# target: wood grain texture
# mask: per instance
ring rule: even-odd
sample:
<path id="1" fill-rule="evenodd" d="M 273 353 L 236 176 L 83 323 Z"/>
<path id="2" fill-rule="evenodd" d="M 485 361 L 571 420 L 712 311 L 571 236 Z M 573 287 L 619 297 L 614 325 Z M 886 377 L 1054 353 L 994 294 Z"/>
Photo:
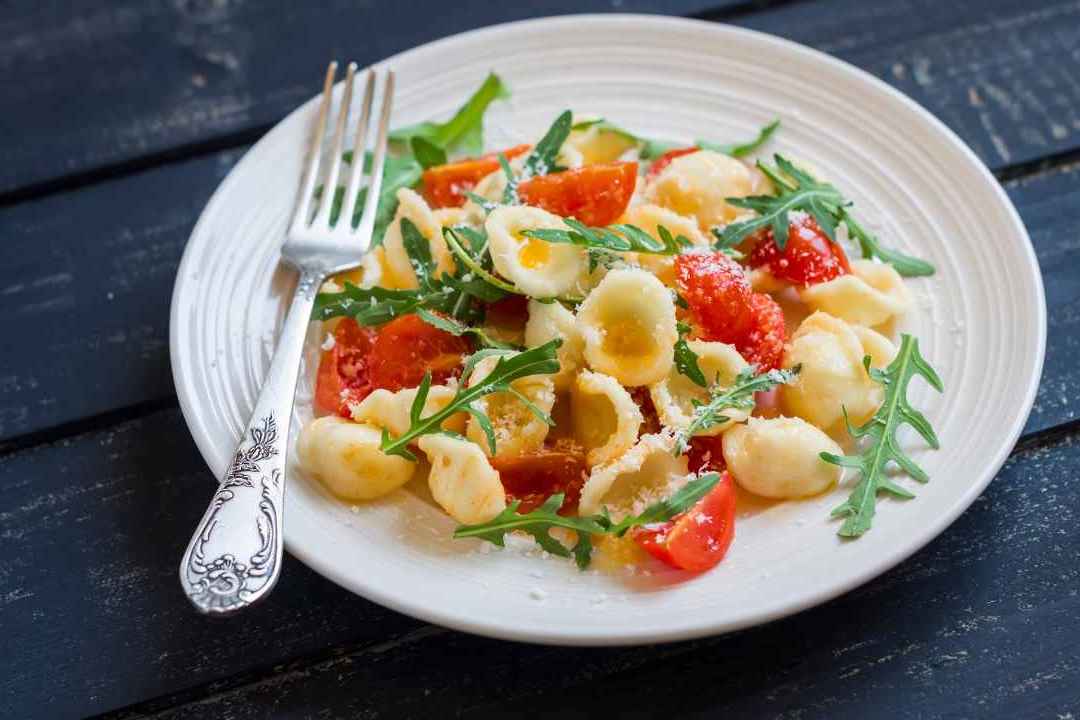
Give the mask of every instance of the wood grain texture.
<path id="1" fill-rule="evenodd" d="M 6 653 L 0 654 L 0 704 L 10 717 L 72 717 L 130 706 L 168 718 L 447 716 L 466 710 L 493 717 L 566 707 L 583 716 L 649 716 L 654 707 L 673 717 L 973 717 L 1008 707 L 1010 717 L 1046 717 L 1077 710 L 1080 664 L 1075 653 L 1075 628 L 1080 619 L 1080 492 L 1070 480 L 1080 469 L 1080 444 L 1073 435 L 1016 454 L 983 496 L 953 527 L 906 563 L 856 592 L 799 616 L 731 636 L 653 648 L 565 649 L 496 642 L 426 626 L 347 594 L 290 559 L 280 586 L 265 604 L 226 624 L 195 616 L 176 588 L 175 566 L 188 532 L 204 506 L 210 483 L 176 411 L 167 411 L 98 432 L 0 458 L 0 528 L 0 613 Z"/>
<path id="2" fill-rule="evenodd" d="M 238 148 L 0 210 L 0 233 L 16 261 L 0 264 L 0 312 L 18 343 L 0 344 L 0 442 L 57 425 L 143 403 L 159 403 L 174 396 L 168 357 L 168 309 L 177 263 L 203 203 L 243 151 Z M 1080 373 L 1072 359 L 1080 342 L 1080 248 L 1071 210 L 1080 205 L 1080 166 L 1070 166 L 1007 185 L 1033 237 L 1043 267 L 1049 303 L 1050 331 L 1044 382 L 1026 432 L 1048 428 L 1077 417 Z M 72 371 L 72 357 L 81 358 L 77 372 Z"/>
<path id="3" fill-rule="evenodd" d="M 0 86 L 0 107 L 16 110 L 0 115 L 0 134 L 19 140 L 8 144 L 0 171 L 0 193 L 153 156 L 169 156 L 208 144 L 247 141 L 315 93 L 320 70 L 331 55 L 369 62 L 438 37 L 489 24 L 547 14 L 610 10 L 690 14 L 720 8 L 719 17 L 814 46 L 857 64 L 914 97 L 949 124 L 993 167 L 1080 148 L 1080 62 L 1073 51 L 1080 42 L 1080 0 L 1055 0 L 1036 7 L 1007 0 L 907 0 L 900 2 L 845 0 L 829 4 L 793 3 L 756 13 L 746 0 L 550 0 L 522 5 L 469 1 L 416 8 L 414 4 L 341 0 L 327 3 L 241 2 L 178 0 L 54 3 L 26 0 L 6 6 L 0 25 L 0 74 L 11 80 Z"/>
<path id="4" fill-rule="evenodd" d="M 0 12 L 0 75 L 7 79 L 0 86 L 0 137 L 18 139 L 7 143 L 0 172 L 0 193 L 157 154 L 267 127 L 317 92 L 322 71 L 330 58 L 352 59 L 365 64 L 447 35 L 491 24 L 551 14 L 616 11 L 685 14 L 742 4 L 745 0 L 545 0 L 528 3 L 495 3 L 479 0 L 426 4 L 345 0 L 313 3 L 288 1 L 238 2 L 231 0 L 133 0 L 50 2 L 26 0 L 6 4 Z"/>
<path id="5" fill-rule="evenodd" d="M 1080 60 L 1075 51 L 1080 44 L 1080 0 L 1059 0 L 1035 3 L 1006 0 L 867 2 L 863 0 L 841 0 L 830 3 L 796 3 L 750 16 L 737 22 L 747 27 L 776 33 L 835 55 L 865 69 L 912 97 L 951 127 L 993 168 L 1034 160 L 1050 154 L 1075 150 L 1080 144 Z"/>

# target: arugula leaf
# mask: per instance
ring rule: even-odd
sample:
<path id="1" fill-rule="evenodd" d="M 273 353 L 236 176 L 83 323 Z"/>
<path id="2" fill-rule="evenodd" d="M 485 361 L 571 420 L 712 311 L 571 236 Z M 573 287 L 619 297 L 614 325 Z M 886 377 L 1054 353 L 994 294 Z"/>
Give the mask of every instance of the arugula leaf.
<path id="1" fill-rule="evenodd" d="M 672 495 L 648 506 L 637 516 L 629 516 L 608 528 L 608 533 L 621 537 L 632 527 L 668 521 L 691 508 L 715 487 L 721 478 L 717 472 L 710 472 L 690 481 Z"/>
<path id="2" fill-rule="evenodd" d="M 785 249 L 789 230 L 789 212 L 799 210 L 811 214 L 831 240 L 835 240 L 836 209 L 844 204 L 844 198 L 832 185 L 816 181 L 812 176 L 797 168 L 779 154 L 774 157 L 781 170 L 795 181 L 795 186 L 776 185 L 777 196 L 762 195 L 739 198 L 727 198 L 726 202 L 734 206 L 753 210 L 758 214 L 754 217 L 730 224 L 721 229 L 715 227 L 712 232 L 727 247 L 735 246 L 748 236 L 767 228 L 772 228 L 774 242 L 781 251 Z M 758 166 L 764 170 L 768 167 L 759 161 Z"/>
<path id="3" fill-rule="evenodd" d="M 517 189 L 519 181 L 517 180 L 506 156 L 501 151 L 498 155 L 498 160 L 501 168 L 506 178 L 506 186 L 503 193 L 502 202 L 503 205 L 514 205 L 519 204 L 518 191 Z"/>
<path id="4" fill-rule="evenodd" d="M 754 210 L 758 216 L 712 230 L 721 248 L 734 246 L 753 233 L 771 226 L 777 247 L 783 251 L 787 243 L 790 211 L 799 210 L 809 213 L 833 242 L 838 224 L 844 224 L 851 238 L 858 242 L 863 257 L 876 258 L 891 265 L 904 277 L 933 275 L 935 271 L 930 263 L 883 246 L 857 222 L 848 209 L 851 204 L 831 184 L 820 182 L 777 153 L 774 157 L 777 167 L 773 168 L 759 161 L 758 168 L 770 178 L 777 194 L 773 196 L 754 196 L 743 198 L 727 198 L 729 204 Z"/>
<path id="5" fill-rule="evenodd" d="M 674 347 L 674 361 L 678 372 L 687 377 L 696 384 L 702 387 L 707 387 L 708 383 L 698 363 L 698 357 L 688 345 L 685 335 L 692 329 L 687 323 L 678 322 L 679 337 Z"/>
<path id="6" fill-rule="evenodd" d="M 418 391 L 412 407 L 412 418 L 409 429 L 396 438 L 384 431 L 380 448 L 384 453 L 414 459 L 408 448 L 409 444 L 423 435 L 441 431 L 441 423 L 457 412 L 469 412 L 474 414 L 480 411 L 471 407 L 475 400 L 495 392 L 512 392 L 510 385 L 515 380 L 532 375 L 557 373 L 560 367 L 556 352 L 562 340 L 556 339 L 543 345 L 518 353 L 501 355 L 490 373 L 472 386 L 460 385 L 455 395 L 446 406 L 427 417 L 420 416 L 427 399 L 427 393 Z M 541 417 L 546 423 L 550 420 L 544 413 Z"/>
<path id="7" fill-rule="evenodd" d="M 925 484 L 930 478 L 901 448 L 896 436 L 897 429 L 908 423 L 934 450 L 940 447 L 939 440 L 926 417 L 910 405 L 907 398 L 907 390 L 911 380 L 917 375 L 923 377 L 937 392 L 943 392 L 943 385 L 938 375 L 920 353 L 917 339 L 908 334 L 901 334 L 901 348 L 891 363 L 883 370 L 871 368 L 869 355 L 864 358 L 864 365 L 871 378 L 883 386 L 885 395 L 883 403 L 866 423 L 856 428 L 851 426 L 845 410 L 845 420 L 850 434 L 857 439 L 869 438 L 866 449 L 859 454 L 840 456 L 825 452 L 821 453 L 821 459 L 832 464 L 857 470 L 861 478 L 847 500 L 832 511 L 831 517 L 846 517 L 837 534 L 846 537 L 858 537 L 870 529 L 875 512 L 876 496 L 880 490 L 905 499 L 913 497 L 912 493 L 896 484 L 886 473 L 886 466 L 891 461 L 915 480 Z"/>
<path id="8" fill-rule="evenodd" d="M 497 74 L 490 73 L 481 85 L 451 119 L 443 123 L 427 122 L 412 125 L 395 130 L 390 133 L 390 139 L 395 142 L 410 143 L 414 137 L 420 137 L 434 145 L 447 151 L 459 150 L 467 154 L 480 154 L 483 149 L 483 117 L 489 105 L 496 99 L 505 99 L 509 97 L 509 91 Z"/>
<path id="9" fill-rule="evenodd" d="M 709 150 L 739 158 L 754 152 L 766 143 L 780 126 L 780 120 L 777 119 L 762 128 L 754 139 L 743 143 L 727 144 L 719 144 L 699 139 L 695 141 L 696 146 L 704 150 Z"/>
<path id="10" fill-rule="evenodd" d="M 558 116 L 543 138 L 539 141 L 525 160 L 522 178 L 526 179 L 534 176 L 550 174 L 565 169 L 557 165 L 557 157 L 571 130 L 572 124 L 572 114 L 570 110 L 566 110 Z"/>
<path id="11" fill-rule="evenodd" d="M 716 485 L 720 478 L 718 473 L 708 473 L 692 480 L 671 496 L 650 505 L 641 514 L 629 516 L 617 523 L 612 522 L 605 509 L 600 514 L 576 517 L 557 514 L 565 499 L 564 493 L 553 494 L 539 507 L 528 513 L 522 514 L 518 512 L 520 501 L 516 501 L 489 522 L 460 526 L 454 530 L 453 538 L 478 538 L 492 543 L 499 547 L 504 547 L 506 534 L 515 530 L 524 532 L 532 536 L 543 550 L 561 557 L 573 556 L 578 567 L 583 570 L 590 564 L 593 547 L 592 536 L 609 534 L 620 538 L 633 527 L 667 521 L 690 509 Z M 554 527 L 572 530 L 577 534 L 577 543 L 570 549 L 549 534 Z"/>
<path id="12" fill-rule="evenodd" d="M 450 316 L 440 315 L 424 308 L 418 308 L 416 314 L 428 324 L 459 337 L 468 334 L 473 336 L 482 347 L 510 350 L 521 350 L 522 348 L 513 344 L 497 340 L 489 335 L 481 328 L 470 326 Z"/>
<path id="13" fill-rule="evenodd" d="M 447 244 L 457 259 L 461 262 L 482 281 L 506 294 L 512 294 L 525 295 L 517 287 L 493 274 L 483 267 L 480 261 L 464 249 L 457 236 L 459 232 L 464 234 L 464 228 L 460 226 L 443 228 L 443 234 Z"/>
<path id="14" fill-rule="evenodd" d="M 677 456 L 684 453 L 691 437 L 705 430 L 728 421 L 730 418 L 723 413 L 728 410 L 752 410 L 755 404 L 754 393 L 769 390 L 779 384 L 787 384 L 793 381 L 800 370 L 799 366 L 786 370 L 773 370 L 755 376 L 755 368 L 751 366 L 740 372 L 731 386 L 726 388 L 716 385 L 710 387 L 710 399 L 705 402 L 693 401 L 694 407 L 690 423 L 676 434 L 674 453 Z"/>
<path id="15" fill-rule="evenodd" d="M 403 246 L 420 286 L 428 286 L 433 279 L 435 271 L 435 264 L 432 258 L 428 241 L 420 232 L 414 223 L 407 218 L 402 218 L 400 225 Z"/>
<path id="16" fill-rule="evenodd" d="M 633 252 L 664 255 L 679 255 L 683 248 L 691 245 L 691 241 L 683 236 L 673 237 L 668 229 L 662 226 L 657 227 L 658 240 L 639 227 L 628 224 L 615 224 L 604 228 L 587 226 L 573 218 L 564 218 L 563 222 L 570 230 L 554 229 L 533 229 L 522 231 L 523 236 L 554 243 L 570 244 L 606 252 Z"/>
<path id="17" fill-rule="evenodd" d="M 515 501 L 492 520 L 480 524 L 462 525 L 455 529 L 453 537 L 457 539 L 473 537 L 488 541 L 499 547 L 505 547 L 505 535 L 517 529 L 532 536 L 543 550 L 561 557 L 574 556 L 579 568 L 584 569 L 591 559 L 591 534 L 601 534 L 606 530 L 592 517 L 559 516 L 558 511 L 566 498 L 562 492 L 549 497 L 541 506 L 526 514 L 519 514 L 520 501 Z M 578 543 L 571 550 L 549 534 L 550 530 L 557 527 L 572 530 L 578 534 Z"/>
<path id="18" fill-rule="evenodd" d="M 417 135 L 411 138 L 410 143 L 413 155 L 424 169 L 440 165 L 446 164 L 448 160 L 446 150 L 421 136 Z"/>
<path id="19" fill-rule="evenodd" d="M 876 258 L 893 266 L 901 276 L 908 277 L 930 276 L 936 272 L 934 266 L 928 262 L 905 254 L 897 250 L 882 246 L 875 236 L 864 229 L 845 208 L 839 208 L 840 221 L 848 228 L 849 236 L 859 244 L 863 258 Z"/>

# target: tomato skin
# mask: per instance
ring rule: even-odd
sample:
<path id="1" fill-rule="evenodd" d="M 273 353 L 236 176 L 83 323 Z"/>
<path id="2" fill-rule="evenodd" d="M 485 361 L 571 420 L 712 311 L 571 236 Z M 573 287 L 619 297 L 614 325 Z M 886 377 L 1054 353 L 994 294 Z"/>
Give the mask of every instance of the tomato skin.
<path id="1" fill-rule="evenodd" d="M 576 512 L 582 488 L 589 472 L 584 449 L 577 447 L 559 447 L 555 448 L 544 448 L 534 453 L 512 457 L 495 457 L 490 460 L 492 467 L 498 471 L 507 496 L 507 503 L 520 499 L 519 512 L 526 513 L 538 507 L 550 496 L 557 493 L 565 493 L 565 499 L 559 513 L 567 516 Z"/>
<path id="2" fill-rule="evenodd" d="M 615 222 L 624 212 L 629 203 L 637 181 L 637 163 L 633 162 L 596 164 L 553 174 L 534 177 L 521 183 L 518 187 L 518 196 L 524 204 L 540 208 L 564 217 L 572 217 L 589 226 L 605 226 Z"/>
<path id="3" fill-rule="evenodd" d="M 772 297 L 763 293 L 753 293 L 749 305 L 753 320 L 752 329 L 748 334 L 735 342 L 736 348 L 747 362 L 756 366 L 759 373 L 779 368 L 782 364 L 784 345 L 786 338 L 786 325 L 782 309 Z"/>
<path id="4" fill-rule="evenodd" d="M 722 435 L 714 436 L 696 436 L 691 438 L 687 452 L 688 466 L 690 472 L 694 473 L 715 471 L 720 472 L 726 470 L 726 464 L 722 452 Z"/>
<path id="5" fill-rule="evenodd" d="M 687 147 L 667 151 L 654 160 L 650 166 L 646 174 L 646 180 L 651 180 L 657 176 L 675 159 L 682 156 L 697 152 L 701 149 L 697 147 Z"/>
<path id="6" fill-rule="evenodd" d="M 468 341 L 426 323 L 419 316 L 410 314 L 401 316 L 382 326 L 375 337 L 369 355 L 370 382 L 373 388 L 383 388 L 393 391 L 418 386 L 426 373 L 431 371 L 433 384 L 443 383 L 460 372 L 463 357 L 469 350 Z"/>
<path id="7" fill-rule="evenodd" d="M 349 405 L 363 400 L 372 390 L 368 358 L 375 332 L 372 328 L 359 326 L 353 318 L 343 318 L 337 325 L 333 334 L 335 346 L 322 352 L 317 375 L 314 403 L 316 408 L 325 413 L 332 413 L 350 418 Z"/>
<path id="8" fill-rule="evenodd" d="M 499 169 L 498 152 L 481 157 L 435 166 L 422 171 L 423 195 L 432 208 L 459 207 L 466 203 L 465 193 L 473 188 L 478 182 L 491 173 Z M 530 151 L 531 145 L 523 144 L 502 151 L 508 160 Z"/>
<path id="9" fill-rule="evenodd" d="M 693 572 L 700 572 L 712 568 L 723 559 L 734 537 L 736 502 L 736 490 L 729 474 L 724 471 L 714 488 L 686 512 L 665 523 L 643 527 L 635 531 L 633 536 L 636 542 L 653 556 L 673 567 Z"/>
<path id="10" fill-rule="evenodd" d="M 734 260 L 720 252 L 710 253 L 689 253 L 678 256 L 675 261 L 676 282 L 679 292 L 689 306 L 691 317 L 701 330 L 706 339 L 735 344 L 752 330 L 754 319 L 750 307 L 751 287 L 744 271 Z"/>
<path id="11" fill-rule="evenodd" d="M 767 266 L 772 276 L 804 287 L 831 280 L 851 272 L 849 262 L 842 248 L 828 238 L 813 217 L 808 215 L 790 221 L 788 240 L 783 252 L 778 249 L 771 229 L 766 230 L 751 252 L 749 262 L 751 267 Z"/>

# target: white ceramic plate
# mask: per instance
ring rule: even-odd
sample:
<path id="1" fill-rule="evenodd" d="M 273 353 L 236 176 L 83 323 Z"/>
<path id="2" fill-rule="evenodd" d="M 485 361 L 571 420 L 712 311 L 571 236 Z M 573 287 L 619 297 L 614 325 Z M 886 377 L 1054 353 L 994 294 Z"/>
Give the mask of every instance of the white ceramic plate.
<path id="1" fill-rule="evenodd" d="M 489 113 L 489 147 L 536 138 L 562 108 L 597 113 L 644 135 L 687 140 L 700 136 L 722 141 L 747 138 L 775 116 L 784 124 L 771 148 L 799 157 L 844 190 L 887 242 L 934 262 L 937 276 L 910 282 L 918 302 L 901 329 L 914 333 L 945 382 L 944 397 L 919 383 L 911 397 L 938 429 L 944 450 L 913 452 L 933 478 L 907 503 L 882 499 L 872 531 L 855 542 L 842 542 L 827 514 L 849 488 L 816 499 L 742 512 L 731 553 L 714 571 L 676 583 L 672 574 L 630 575 L 618 568 L 582 573 L 561 559 L 532 557 L 522 548 L 487 553 L 479 542 L 451 540 L 453 522 L 417 493 L 405 492 L 355 510 L 331 499 L 298 472 L 292 474 L 287 494 L 286 535 L 289 551 L 329 579 L 373 601 L 435 623 L 491 636 L 564 644 L 610 644 L 665 641 L 724 632 L 778 618 L 832 598 L 887 570 L 935 537 L 973 501 L 1001 466 L 1027 417 L 1040 376 L 1045 344 L 1045 298 L 1030 241 L 1012 205 L 988 171 L 952 132 L 909 99 L 864 72 L 818 52 L 768 35 L 697 21 L 616 15 L 534 20 L 466 33 L 403 53 L 381 63 L 399 73 L 394 125 L 449 115 L 492 68 L 512 87 L 513 99 Z M 191 236 L 178 275 L 172 304 L 171 355 L 180 405 L 199 448 L 215 474 L 221 476 L 252 406 L 293 284 L 290 273 L 276 267 L 316 103 L 314 98 L 275 127 L 239 163 L 213 196 Z M 295 420 L 310 418 L 311 363 L 303 376 Z"/>

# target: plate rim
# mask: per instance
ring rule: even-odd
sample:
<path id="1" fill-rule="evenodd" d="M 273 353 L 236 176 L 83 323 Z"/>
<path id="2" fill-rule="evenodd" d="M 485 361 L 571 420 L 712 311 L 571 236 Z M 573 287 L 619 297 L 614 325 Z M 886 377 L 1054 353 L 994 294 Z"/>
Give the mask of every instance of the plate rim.
<path id="1" fill-rule="evenodd" d="M 565 23 L 593 23 L 597 24 L 646 23 L 664 32 L 706 29 L 717 34 L 751 35 L 758 41 L 801 54 L 811 62 L 827 64 L 858 81 L 876 86 L 913 111 L 960 153 L 992 188 L 995 196 L 1011 224 L 1010 231 L 1022 239 L 1028 274 L 1033 278 L 1037 301 L 1032 312 L 1037 334 L 1037 356 L 1023 396 L 1022 406 L 986 470 L 947 509 L 896 550 L 879 556 L 877 561 L 849 577 L 786 603 L 782 602 L 761 613 L 750 613 L 740 619 L 693 623 L 655 631 L 630 626 L 616 634 L 605 632 L 593 634 L 576 630 L 517 628 L 487 623 L 481 618 L 467 618 L 463 612 L 441 611 L 436 607 L 385 592 L 375 583 L 359 592 L 332 562 L 306 549 L 303 543 L 291 540 L 286 525 L 285 548 L 298 560 L 343 589 L 382 606 L 440 626 L 498 639 L 567 646 L 619 646 L 668 642 L 724 634 L 770 622 L 828 602 L 891 570 L 935 539 L 967 509 L 997 475 L 1010 456 L 1032 410 L 1042 376 L 1048 331 L 1045 289 L 1035 250 L 1023 221 L 1004 188 L 977 155 L 953 130 L 912 98 L 872 74 L 848 62 L 806 45 L 761 31 L 698 19 L 637 13 L 588 13 L 546 16 L 484 26 L 421 44 L 372 63 L 371 67 L 389 65 L 405 54 L 428 50 L 475 35 L 532 25 L 537 32 L 550 32 L 550 27 Z M 240 171 L 273 132 L 319 97 L 315 94 L 276 122 L 233 166 L 208 199 L 190 233 L 177 272 L 170 303 L 169 336 L 171 369 L 181 413 L 199 452 L 216 478 L 220 473 L 215 466 L 217 454 L 197 412 L 193 388 L 184 383 L 183 366 L 188 364 L 179 349 L 179 320 L 183 282 L 193 257 L 192 242 L 209 220 L 210 211 L 240 175 Z"/>

